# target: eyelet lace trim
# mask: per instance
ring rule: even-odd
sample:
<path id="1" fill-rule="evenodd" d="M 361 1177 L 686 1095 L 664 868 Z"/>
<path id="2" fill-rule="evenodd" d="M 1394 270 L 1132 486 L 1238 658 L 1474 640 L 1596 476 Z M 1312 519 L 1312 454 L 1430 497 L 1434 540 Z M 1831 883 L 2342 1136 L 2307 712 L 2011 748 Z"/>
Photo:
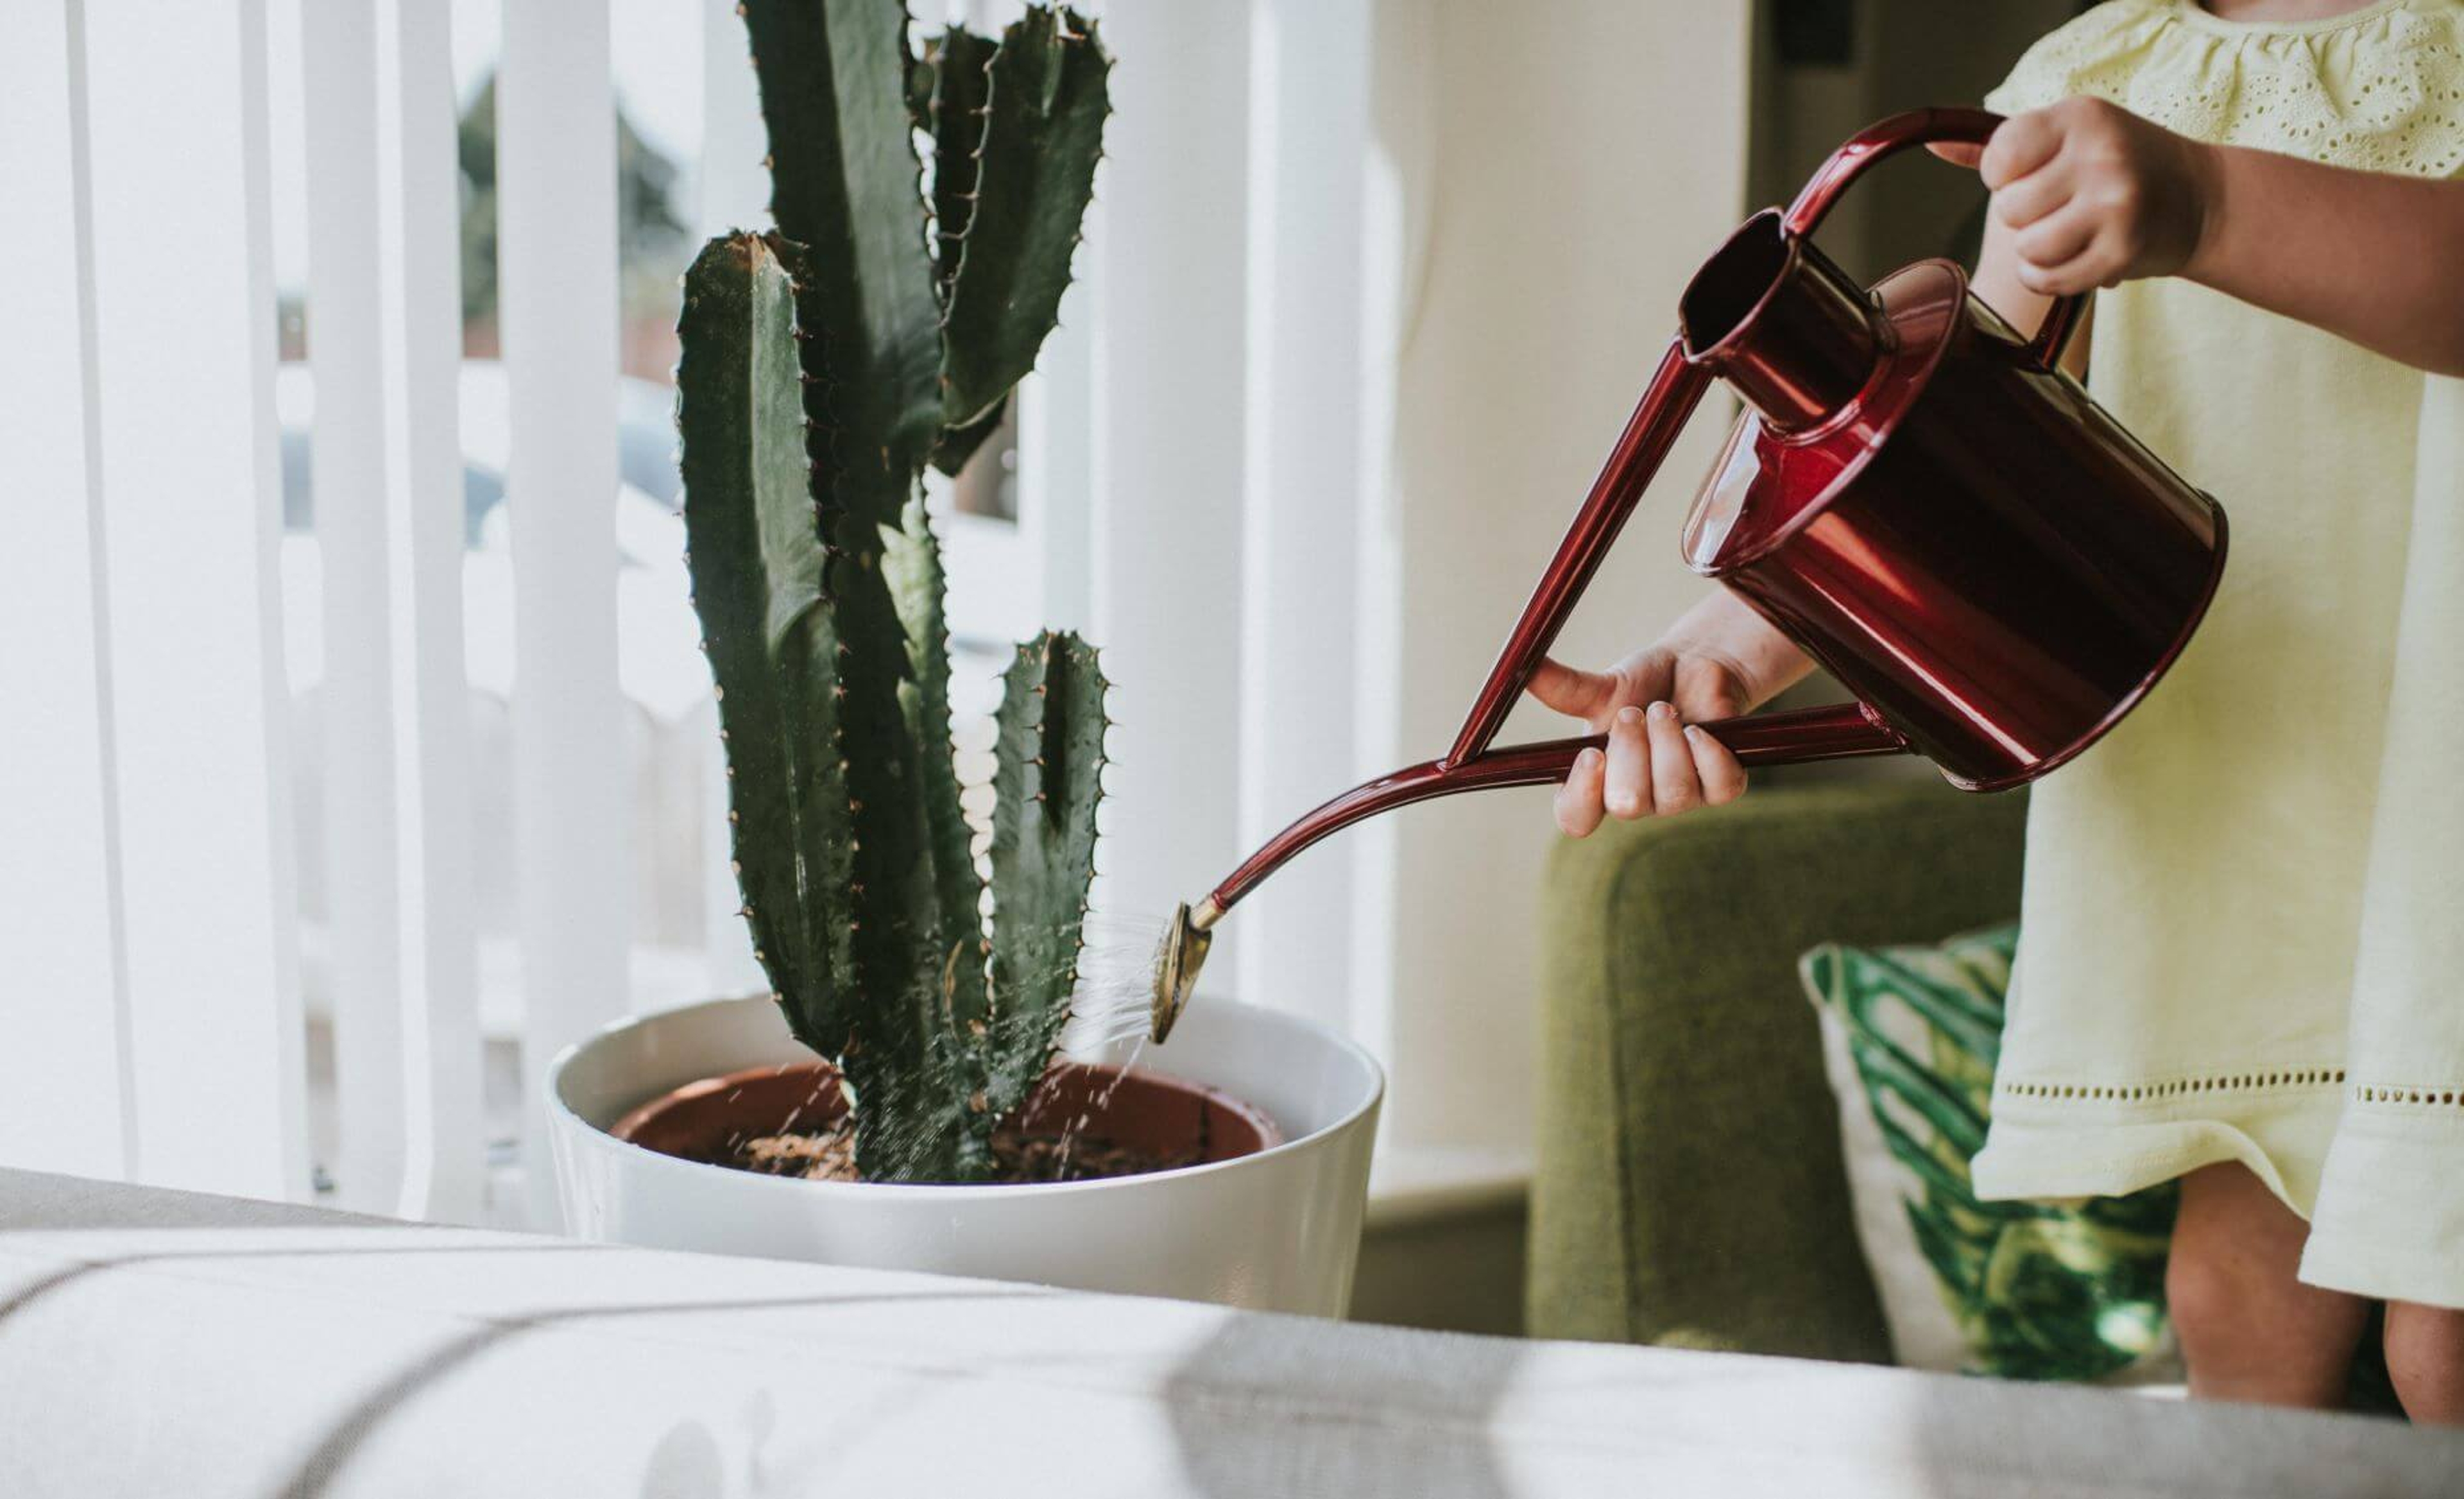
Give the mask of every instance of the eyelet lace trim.
<path id="1" fill-rule="evenodd" d="M 2437 1088 L 2395 1087 L 2377 1085 L 2360 1085 L 2351 1090 L 2354 1102 L 2384 1105 L 2456 1108 L 2464 1105 L 2464 1089 L 2449 1086 Z"/>
<path id="2" fill-rule="evenodd" d="M 1995 1091 L 2005 1096 L 2056 1101 L 2160 1101 L 2178 1097 L 2285 1088 L 2342 1087 L 2347 1074 L 2341 1067 L 2249 1069 L 2222 1074 L 2187 1075 L 2117 1084 L 2069 1083 L 2013 1079 L 1996 1081 Z"/>
<path id="3" fill-rule="evenodd" d="M 2075 94 L 2106 99 L 2157 124 L 2200 141 L 2261 148 L 2356 169 L 2446 178 L 2464 166 L 2464 9 L 2450 0 L 2406 0 L 2309 28 L 2199 25 L 2189 19 L 2188 0 L 2112 0 L 2039 40 L 1987 102 L 2005 114 L 2035 108 Z"/>

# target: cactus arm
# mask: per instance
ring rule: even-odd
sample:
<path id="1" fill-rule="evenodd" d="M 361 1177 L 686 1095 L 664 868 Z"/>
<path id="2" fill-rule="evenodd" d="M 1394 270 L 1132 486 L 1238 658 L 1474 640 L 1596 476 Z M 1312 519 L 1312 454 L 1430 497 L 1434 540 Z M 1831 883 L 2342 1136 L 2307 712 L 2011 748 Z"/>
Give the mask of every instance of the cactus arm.
<path id="1" fill-rule="evenodd" d="M 949 680 L 938 552 L 919 496 L 911 500 L 902 530 L 871 533 L 884 543 L 875 560 L 846 549 L 833 562 L 835 611 L 851 643 L 838 662 L 849 721 L 850 786 L 863 842 L 857 856 L 869 929 L 857 934 L 860 968 L 868 975 L 871 1047 L 845 1063 L 858 1092 L 856 1158 L 866 1180 L 945 1181 L 982 1180 L 993 1169 L 988 1140 L 996 1118 L 985 1108 L 979 1043 L 986 1004 L 980 901 L 953 759 L 947 701 Z M 885 652 L 901 652 L 885 668 Z"/>
<path id="2" fill-rule="evenodd" d="M 1104 761 L 1106 684 L 1095 650 L 1074 634 L 1047 632 L 1023 647 L 1005 675 L 1003 699 L 998 714 L 997 799 L 991 854 L 994 896 L 992 978 L 995 1019 L 988 1052 L 989 1089 L 996 1113 L 1021 1104 L 1045 1069 L 1068 1012 L 1083 944 Z"/>
<path id="3" fill-rule="evenodd" d="M 813 672 L 816 694 L 826 695 L 836 716 L 846 815 L 851 822 L 854 962 L 871 1010 L 875 1046 L 904 1056 L 916 1056 L 930 1028 L 927 976 L 938 976 L 944 954 L 921 801 L 917 749 L 901 698 L 912 672 L 907 634 L 884 567 L 888 532 L 862 507 L 843 503 L 846 475 L 814 462 L 800 522 L 824 540 L 818 576 L 834 649 L 825 670 Z M 818 252 L 773 235 L 765 241 L 791 280 L 808 413 L 816 385 L 833 383 L 836 348 L 808 334 L 807 316 L 827 317 L 829 294 Z M 817 364 L 831 371 L 816 377 Z"/>
<path id="4" fill-rule="evenodd" d="M 861 540 L 881 540 L 881 530 L 853 516 L 842 518 L 829 565 L 831 609 L 839 643 L 832 684 L 842 717 L 846 806 L 854 829 L 851 886 L 858 920 L 848 934 L 865 1004 L 857 1034 L 861 1044 L 840 1060 L 857 1093 L 855 1156 L 860 1173 L 868 1180 L 943 1181 L 977 1179 L 990 1173 L 988 1142 L 992 1121 L 970 1111 L 969 1100 L 979 1092 L 961 1009 L 975 1007 L 963 981 L 971 962 L 981 963 L 979 917 L 954 934 L 944 920 L 936 880 L 931 807 L 935 798 L 909 710 L 918 692 L 911 674 L 909 647 L 880 548 L 858 550 Z M 949 762 L 945 732 L 937 760 Z"/>
<path id="5" fill-rule="evenodd" d="M 915 471 L 925 463 L 942 425 L 937 388 L 939 306 L 929 258 L 918 252 L 925 212 L 907 98 L 913 62 L 906 45 L 907 13 L 901 0 L 745 0 L 742 10 L 751 40 L 770 149 L 773 215 L 782 235 L 814 251 L 799 308 L 807 334 L 808 411 L 821 425 L 814 457 L 825 470 L 830 501 L 877 524 L 896 524 Z"/>
<path id="6" fill-rule="evenodd" d="M 989 85 L 988 67 L 998 46 L 992 39 L 955 26 L 931 44 L 932 82 L 919 116 L 919 126 L 930 131 L 935 141 L 934 190 L 935 270 L 945 300 L 957 265 L 973 206 Z M 943 428 L 931 456 L 934 466 L 955 477 L 980 445 L 1001 424 L 1005 398 L 975 421 Z"/>
<path id="7" fill-rule="evenodd" d="M 947 625 L 943 608 L 946 582 L 936 537 L 921 497 L 912 501 L 900 530 L 887 539 L 884 566 L 906 634 L 912 674 L 901 694 L 918 757 L 918 789 L 922 802 L 943 940 L 955 958 L 944 959 L 953 1018 L 959 1024 L 985 1019 L 985 946 L 980 910 L 984 887 L 975 866 L 970 827 L 963 810 L 953 747 Z"/>
<path id="8" fill-rule="evenodd" d="M 990 84 L 989 69 L 998 46 L 994 39 L 953 26 L 932 44 L 933 80 L 926 123 L 934 141 L 935 163 L 933 199 L 935 227 L 935 268 L 945 293 L 956 273 L 977 188 Z"/>
<path id="9" fill-rule="evenodd" d="M 791 291 L 786 272 L 761 238 L 740 233 L 710 242 L 687 273 L 679 336 L 678 412 L 688 558 L 694 599 L 718 690 L 718 712 L 726 756 L 733 854 L 756 950 L 799 1038 L 835 1055 L 850 1028 L 848 955 L 828 934 L 845 915 L 832 898 L 845 889 L 845 794 L 837 780 L 836 726 L 829 694 L 806 690 L 815 670 L 826 675 L 834 645 L 820 593 L 824 549 L 810 520 Z"/>
<path id="10" fill-rule="evenodd" d="M 987 95 L 971 207 L 951 266 L 945 241 L 946 310 L 942 326 L 941 404 L 943 425 L 963 428 L 978 421 L 1032 369 L 1042 342 L 1055 324 L 1101 153 L 1110 65 L 1092 23 L 1069 11 L 1038 7 L 1006 30 L 987 70 Z"/>
<path id="11" fill-rule="evenodd" d="M 859 925 L 853 935 L 857 967 L 871 1006 L 872 1046 L 908 1060 L 919 1060 L 940 1019 L 935 990 L 946 958 L 920 783 L 920 760 L 902 698 L 910 674 L 907 640 L 882 565 L 878 527 L 847 516 L 836 526 L 825 578 L 838 648 L 830 688 L 841 716 L 847 807 L 856 837 L 853 872 Z"/>

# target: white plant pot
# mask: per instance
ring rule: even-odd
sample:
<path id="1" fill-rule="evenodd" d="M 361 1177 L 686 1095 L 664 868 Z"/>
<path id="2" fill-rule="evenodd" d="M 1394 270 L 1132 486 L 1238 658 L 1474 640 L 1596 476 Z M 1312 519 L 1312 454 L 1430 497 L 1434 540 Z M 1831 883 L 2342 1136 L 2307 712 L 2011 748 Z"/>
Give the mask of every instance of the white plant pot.
<path id="1" fill-rule="evenodd" d="M 1206 1301 L 1245 1308 L 1340 1317 L 1349 1306 L 1383 1074 L 1360 1047 L 1308 1020 L 1215 998 L 1192 1003 L 1167 1045 L 1136 1055 L 1138 1068 L 1207 1085 L 1265 1110 L 1282 1129 L 1286 1142 L 1255 1155 L 1151 1175 L 1065 1183 L 947 1186 L 833 1182 L 767 1176 L 661 1155 L 610 1135 L 607 1129 L 636 1106 L 686 1083 L 759 1066 L 810 1060 L 767 998 L 715 1001 L 618 1024 L 565 1050 L 549 1067 L 550 1131 L 566 1228 L 581 1237 L 658 1247 L 925 1271 Z M 1096 1060 L 1128 1065 L 1137 1046 L 1126 1042 Z"/>

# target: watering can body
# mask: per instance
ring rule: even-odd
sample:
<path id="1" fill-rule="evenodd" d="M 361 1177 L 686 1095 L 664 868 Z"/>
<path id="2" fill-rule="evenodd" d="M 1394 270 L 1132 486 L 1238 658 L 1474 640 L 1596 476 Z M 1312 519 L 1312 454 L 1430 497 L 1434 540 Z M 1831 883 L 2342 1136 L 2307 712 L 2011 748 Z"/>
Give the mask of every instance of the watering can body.
<path id="1" fill-rule="evenodd" d="M 2170 470 L 2056 366 L 2079 309 L 2064 303 L 2035 339 L 2024 339 L 1969 292 L 1965 274 L 1946 260 L 1910 265 L 1862 293 L 1809 240 L 1771 212 L 1749 222 L 1702 270 L 1680 307 L 1686 359 L 1735 388 L 1748 405 L 1686 520 L 1682 542 L 1687 563 L 1740 594 L 1857 695 L 1833 709 L 1707 726 L 1717 736 L 1733 727 L 1763 762 L 1913 749 L 1962 788 L 1991 791 L 2032 781 L 2079 754 L 2140 701 L 2188 643 L 2220 579 L 2228 537 L 2223 510 Z"/>
<path id="2" fill-rule="evenodd" d="M 1182 918 L 1155 1033 L 1185 997 L 1208 930 L 1234 902 L 1301 849 L 1353 822 L 1436 795 L 1559 781 L 1600 735 L 1493 748 L 1495 735 L 1705 392 L 1725 382 L 1747 408 L 1683 526 L 1685 561 L 1736 592 L 1857 694 L 1847 703 L 1701 724 L 1749 766 L 1914 751 L 1928 757 L 1956 786 L 1988 792 L 2030 782 L 2080 754 L 2143 698 L 2187 644 L 2215 592 L 2228 546 L 2224 511 L 2158 459 L 2057 366 L 2086 299 L 2057 298 L 2035 334 L 2023 338 L 1969 293 L 1966 274 L 1947 261 L 1922 261 L 1863 290 L 1819 252 L 1811 235 L 1838 196 L 1875 162 L 1918 144 L 1987 141 L 2000 118 L 1975 109 L 1934 109 L 1893 116 L 1840 146 L 1789 208 L 1749 218 L 1698 272 L 1680 301 L 1680 329 L 1443 758 L 1393 772 L 1330 800 L 1268 841 Z"/>

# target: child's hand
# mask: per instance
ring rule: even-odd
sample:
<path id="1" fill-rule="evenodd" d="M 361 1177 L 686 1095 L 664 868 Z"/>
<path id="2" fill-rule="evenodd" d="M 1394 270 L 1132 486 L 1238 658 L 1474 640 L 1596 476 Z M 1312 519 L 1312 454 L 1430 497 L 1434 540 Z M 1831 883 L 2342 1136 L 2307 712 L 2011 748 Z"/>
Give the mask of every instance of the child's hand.
<path id="1" fill-rule="evenodd" d="M 2085 292 L 2135 278 L 2184 272 L 2199 249 L 2217 197 L 2218 167 L 2212 149 L 2163 129 L 2101 99 L 2075 97 L 2008 119 L 1983 148 L 1941 146 L 1940 155 L 1977 165 L 1992 196 L 1991 214 L 2016 253 L 2018 280 L 2029 290 L 2047 297 Z"/>
<path id="2" fill-rule="evenodd" d="M 1586 837 L 1609 814 L 1623 820 L 1675 813 L 1731 801 L 1745 790 L 1746 773 L 1731 752 L 1708 735 L 1682 725 L 1735 716 L 1751 704 L 1745 670 L 1720 655 L 1666 642 L 1637 653 L 1603 673 L 1580 671 L 1545 660 L 1527 688 L 1537 700 L 1558 712 L 1582 718 L 1593 732 L 1607 734 L 1607 751 L 1584 750 L 1555 796 L 1555 817 L 1564 833 Z"/>

